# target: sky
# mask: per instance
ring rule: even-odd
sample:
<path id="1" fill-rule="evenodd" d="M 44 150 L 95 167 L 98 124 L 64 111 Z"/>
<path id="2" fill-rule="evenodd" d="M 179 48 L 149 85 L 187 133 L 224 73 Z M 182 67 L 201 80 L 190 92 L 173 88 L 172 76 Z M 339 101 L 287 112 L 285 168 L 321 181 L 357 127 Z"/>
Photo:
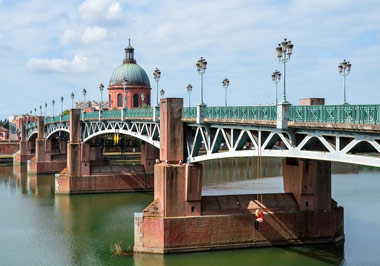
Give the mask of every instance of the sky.
<path id="1" fill-rule="evenodd" d="M 221 81 L 226 77 L 231 81 L 228 90 L 228 104 L 232 106 L 264 104 L 273 104 L 275 100 L 275 87 L 270 76 L 276 69 L 283 73 L 282 67 L 276 56 L 275 48 L 285 37 L 295 45 L 290 61 L 286 65 L 286 78 L 287 98 L 293 104 L 298 104 L 299 98 L 316 97 L 325 98 L 327 104 L 341 104 L 343 100 L 343 78 L 339 74 L 337 65 L 345 59 L 352 63 L 352 71 L 347 77 L 347 101 L 351 104 L 380 104 L 380 2 L 376 0 L 317 0 L 313 1 L 213 0 L 172 1 L 162 0 L 87 0 L 81 1 L 67 0 L 63 1 L 41 0 L 0 0 L 0 119 L 16 114 L 24 114 L 48 102 L 48 115 L 52 112 L 52 99 L 56 101 L 56 110 L 60 108 L 59 99 L 64 96 L 64 109 L 71 107 L 70 93 L 74 92 L 76 101 L 84 99 L 81 92 L 86 87 L 88 99 L 100 100 L 99 84 L 103 82 L 107 86 L 113 70 L 121 64 L 125 55 L 124 50 L 130 37 L 137 62 L 148 73 L 153 91 L 151 102 L 155 102 L 155 84 L 152 73 L 157 66 L 162 71 L 158 89 L 165 89 L 165 97 L 183 97 L 188 106 L 187 84 L 192 83 L 191 106 L 200 102 L 200 79 L 195 64 L 202 55 L 208 63 L 204 78 L 204 102 L 209 106 L 224 106 L 224 91 Z M 281 97 L 283 86 L 281 81 L 278 88 Z"/>

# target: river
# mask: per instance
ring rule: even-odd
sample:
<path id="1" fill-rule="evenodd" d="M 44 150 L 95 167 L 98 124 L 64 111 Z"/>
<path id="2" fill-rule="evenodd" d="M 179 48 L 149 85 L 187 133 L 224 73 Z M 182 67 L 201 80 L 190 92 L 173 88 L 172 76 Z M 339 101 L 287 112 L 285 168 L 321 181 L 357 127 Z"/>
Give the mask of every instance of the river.
<path id="1" fill-rule="evenodd" d="M 133 246 L 133 212 L 139 212 L 153 200 L 153 193 L 131 193 L 65 196 L 54 194 L 54 175 L 27 175 L 25 169 L 15 168 L 11 166 L 0 166 L 0 265 L 125 265 L 148 266 L 188 266 L 253 265 L 380 265 L 380 172 L 361 168 L 347 174 L 334 174 L 332 178 L 332 196 L 345 210 L 345 243 L 338 245 L 321 245 L 248 249 L 168 255 L 137 254 L 127 257 L 113 256 L 110 251 L 110 244 L 120 242 L 123 249 Z M 203 195 L 256 193 L 255 162 L 242 159 L 232 159 L 204 163 Z M 280 161 L 272 160 L 263 164 L 265 177 L 263 181 L 264 192 L 283 192 Z"/>

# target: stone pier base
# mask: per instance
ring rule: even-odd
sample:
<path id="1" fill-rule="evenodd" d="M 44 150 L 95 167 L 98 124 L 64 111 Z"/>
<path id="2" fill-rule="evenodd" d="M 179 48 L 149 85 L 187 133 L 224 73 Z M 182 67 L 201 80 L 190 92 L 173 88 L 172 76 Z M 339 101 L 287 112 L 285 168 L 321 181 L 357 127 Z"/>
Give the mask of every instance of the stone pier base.
<path id="1" fill-rule="evenodd" d="M 67 165 L 67 161 L 66 160 L 56 161 L 36 161 L 35 157 L 28 161 L 28 167 L 27 169 L 28 173 L 35 174 L 43 174 L 58 173 L 62 171 L 66 166 Z"/>
<path id="2" fill-rule="evenodd" d="M 13 156 L 13 164 L 15 165 L 26 164 L 28 160 L 31 160 L 34 156 L 34 154 L 21 154 L 19 150 L 18 152 L 14 153 Z"/>
<path id="3" fill-rule="evenodd" d="M 87 176 L 73 177 L 69 177 L 67 174 L 67 169 L 65 169 L 56 177 L 55 192 L 57 194 L 77 194 L 100 193 L 130 192 L 153 192 L 154 181 L 153 174 L 146 174 L 141 171 L 124 171 L 103 173 L 95 172 Z"/>
<path id="4" fill-rule="evenodd" d="M 296 200 L 291 193 L 264 195 L 264 222 L 259 224 L 259 230 L 255 230 L 254 225 L 255 216 L 254 212 L 257 207 L 255 200 L 255 195 L 217 196 L 202 197 L 202 214 L 198 216 L 166 217 L 155 216 L 146 210 L 153 209 L 148 206 L 142 213 L 135 213 L 135 252 L 164 254 L 225 249 L 262 247 L 267 246 L 275 246 L 337 242 L 344 240 L 343 216 L 343 207 L 337 207 L 335 202 L 331 210 L 305 211 L 299 211 Z M 158 204 L 154 202 L 150 205 Z"/>

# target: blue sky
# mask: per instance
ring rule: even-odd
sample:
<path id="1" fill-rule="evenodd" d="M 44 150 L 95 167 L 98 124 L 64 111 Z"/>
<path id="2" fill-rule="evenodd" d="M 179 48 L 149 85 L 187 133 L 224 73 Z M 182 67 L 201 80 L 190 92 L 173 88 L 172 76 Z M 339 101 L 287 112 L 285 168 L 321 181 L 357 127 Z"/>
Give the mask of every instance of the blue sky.
<path id="1" fill-rule="evenodd" d="M 47 102 L 51 114 L 51 100 L 58 102 L 63 95 L 65 108 L 72 106 L 68 98 L 73 91 L 77 100 L 82 99 L 81 92 L 84 87 L 88 92 L 88 99 L 100 99 L 98 88 L 100 81 L 107 85 L 112 71 L 121 64 L 129 37 L 131 37 L 137 61 L 147 72 L 154 90 L 153 70 L 158 67 L 162 73 L 159 88 L 165 89 L 167 97 L 184 97 L 187 106 L 186 86 L 189 82 L 193 85 L 192 104 L 198 103 L 200 96 L 200 78 L 196 71 L 195 63 L 202 56 L 209 62 L 204 78 L 204 98 L 207 105 L 216 106 L 225 104 L 222 83 L 225 76 L 230 79 L 229 96 L 229 105 L 271 104 L 275 102 L 274 87 L 270 76 L 275 69 L 282 70 L 275 53 L 275 46 L 285 38 L 290 39 L 294 45 L 294 52 L 287 66 L 287 95 L 290 102 L 297 105 L 299 98 L 312 97 L 326 97 L 326 104 L 340 104 L 343 100 L 342 79 L 339 75 L 337 66 L 344 58 L 352 62 L 352 70 L 347 79 L 347 101 L 352 104 L 380 104 L 380 14 L 380 1 L 325 0 L 313 1 L 256 1 L 252 0 L 216 1 L 156 1 L 92 0 L 78 1 L 26 0 L 20 1 L 0 0 L 0 84 L 1 96 L 0 120 L 8 115 L 25 113 Z M 283 90 L 280 82 L 279 90 Z"/>

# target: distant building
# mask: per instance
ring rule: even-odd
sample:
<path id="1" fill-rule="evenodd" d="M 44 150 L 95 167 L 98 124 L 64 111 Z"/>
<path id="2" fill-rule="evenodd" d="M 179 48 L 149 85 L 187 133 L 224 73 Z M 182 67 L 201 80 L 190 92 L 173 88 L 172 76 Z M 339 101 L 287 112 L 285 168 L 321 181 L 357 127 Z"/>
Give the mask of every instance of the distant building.
<path id="1" fill-rule="evenodd" d="M 303 98 L 299 100 L 299 105 L 325 105 L 325 98 Z"/>
<path id="2" fill-rule="evenodd" d="M 80 101 L 75 103 L 75 108 L 84 109 L 85 109 L 86 112 L 90 112 L 99 111 L 101 106 L 100 105 L 100 101 L 89 101 L 83 102 L 85 101 Z M 102 102 L 102 106 L 103 110 L 108 110 L 109 108 L 109 103 L 107 102 Z"/>
<path id="3" fill-rule="evenodd" d="M 0 127 L 0 140 L 8 140 L 9 138 L 9 130 L 3 127 Z"/>
<path id="4" fill-rule="evenodd" d="M 109 103 L 110 109 L 123 109 L 123 78 L 126 77 L 128 81 L 126 87 L 126 108 L 130 109 L 135 108 L 141 107 L 145 105 L 150 106 L 151 104 L 151 91 L 150 82 L 148 76 L 143 68 L 138 65 L 134 57 L 134 50 L 129 41 L 129 44 L 125 51 L 126 56 L 121 65 L 114 70 L 110 78 L 108 90 L 109 96 Z M 144 95 L 142 98 L 142 93 Z"/>

